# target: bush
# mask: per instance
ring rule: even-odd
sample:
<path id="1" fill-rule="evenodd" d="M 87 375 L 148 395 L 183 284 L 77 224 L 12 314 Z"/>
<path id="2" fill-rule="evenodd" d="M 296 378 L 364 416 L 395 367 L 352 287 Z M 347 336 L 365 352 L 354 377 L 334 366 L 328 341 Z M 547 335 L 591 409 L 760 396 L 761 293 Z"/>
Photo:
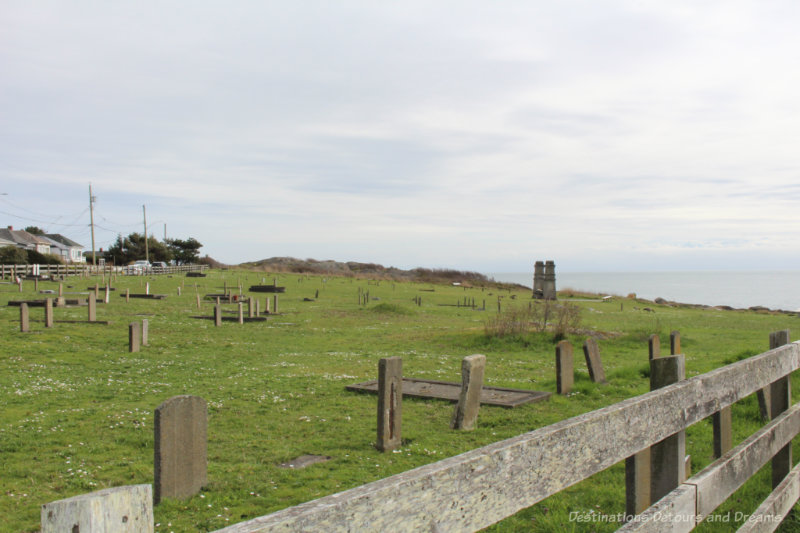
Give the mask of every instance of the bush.
<path id="1" fill-rule="evenodd" d="M 486 335 L 492 337 L 500 337 L 512 335 L 523 335 L 533 331 L 543 332 L 548 330 L 553 331 L 555 341 L 561 340 L 569 333 L 579 328 L 581 321 L 580 309 L 577 305 L 568 303 L 560 303 L 550 300 L 541 300 L 530 304 L 525 307 L 510 307 L 485 322 L 484 329 Z"/>
<path id="2" fill-rule="evenodd" d="M 51 265 L 64 264 L 60 257 L 53 254 L 43 254 L 37 251 L 33 250 L 27 250 L 27 264 L 38 264 Z"/>
<path id="3" fill-rule="evenodd" d="M 28 255 L 24 249 L 13 246 L 5 246 L 0 249 L 0 263 L 8 265 L 12 265 L 27 264 L 28 259 Z"/>

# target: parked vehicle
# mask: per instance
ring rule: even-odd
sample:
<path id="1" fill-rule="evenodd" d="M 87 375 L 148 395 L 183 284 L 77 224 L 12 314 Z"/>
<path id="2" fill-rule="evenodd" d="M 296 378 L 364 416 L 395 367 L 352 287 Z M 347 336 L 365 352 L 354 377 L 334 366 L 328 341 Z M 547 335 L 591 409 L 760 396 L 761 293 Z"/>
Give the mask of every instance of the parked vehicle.
<path id="1" fill-rule="evenodd" d="M 161 261 L 157 261 L 152 263 L 152 270 L 157 273 L 160 272 L 166 272 L 166 270 L 168 266 L 166 262 Z"/>
<path id="2" fill-rule="evenodd" d="M 139 274 L 153 271 L 152 270 L 152 266 L 149 261 L 143 260 L 138 260 L 128 266 L 126 272 L 129 274 Z"/>

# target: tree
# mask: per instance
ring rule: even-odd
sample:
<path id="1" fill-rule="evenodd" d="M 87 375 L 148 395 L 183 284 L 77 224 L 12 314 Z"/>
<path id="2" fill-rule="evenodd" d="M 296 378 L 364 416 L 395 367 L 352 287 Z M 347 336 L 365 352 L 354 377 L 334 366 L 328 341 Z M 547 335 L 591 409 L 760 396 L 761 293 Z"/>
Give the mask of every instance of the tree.
<path id="1" fill-rule="evenodd" d="M 45 235 L 45 231 L 40 228 L 36 226 L 29 226 L 24 228 L 24 231 L 34 235 Z"/>
<path id="2" fill-rule="evenodd" d="M 196 263 L 199 257 L 199 250 L 203 245 L 192 237 L 185 240 L 177 239 L 166 239 L 166 245 L 172 254 L 173 258 L 178 265 Z"/>
<path id="3" fill-rule="evenodd" d="M 169 262 L 172 258 L 172 254 L 165 244 L 158 241 L 153 236 L 147 237 L 147 254 L 145 247 L 145 239 L 143 235 L 138 233 L 132 233 L 124 238 L 120 234 L 112 247 L 111 245 L 106 253 L 106 257 L 112 259 L 115 265 L 124 265 L 134 261 L 146 259 L 148 254 L 150 261 L 160 261 Z"/>

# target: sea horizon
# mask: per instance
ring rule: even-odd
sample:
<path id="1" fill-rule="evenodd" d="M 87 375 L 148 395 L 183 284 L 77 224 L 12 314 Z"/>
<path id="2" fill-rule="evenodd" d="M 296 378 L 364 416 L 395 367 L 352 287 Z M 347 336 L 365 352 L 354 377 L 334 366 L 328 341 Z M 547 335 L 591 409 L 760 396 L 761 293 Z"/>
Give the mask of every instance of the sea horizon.
<path id="1" fill-rule="evenodd" d="M 782 270 L 778 271 L 699 271 L 625 272 L 556 272 L 556 290 L 570 289 L 623 297 L 633 293 L 640 298 L 651 300 L 658 298 L 681 303 L 742 308 L 761 306 L 776 310 L 800 311 L 800 271 Z M 532 288 L 533 272 L 488 273 L 487 276 L 497 281 L 516 283 Z"/>

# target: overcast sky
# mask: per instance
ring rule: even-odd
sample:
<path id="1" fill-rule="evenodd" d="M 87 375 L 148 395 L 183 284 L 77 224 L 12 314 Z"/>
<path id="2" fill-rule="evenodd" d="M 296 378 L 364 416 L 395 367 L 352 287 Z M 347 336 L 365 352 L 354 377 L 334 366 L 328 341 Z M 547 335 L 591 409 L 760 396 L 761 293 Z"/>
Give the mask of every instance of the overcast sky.
<path id="1" fill-rule="evenodd" d="M 0 194 L 0 219 L 17 228 L 33 225 L 70 237 L 90 248 L 88 184 L 95 194 L 96 246 L 107 248 L 120 233 L 142 232 L 142 205 L 146 205 L 149 231 L 160 238 L 198 238 L 204 253 L 229 264 L 275 256 L 376 262 L 401 267 L 445 267 L 489 272 L 528 271 L 535 260 L 553 259 L 560 270 L 800 269 L 800 1 L 485 1 L 147 1 L 135 2 L 3 0 L 0 19 Z"/>

